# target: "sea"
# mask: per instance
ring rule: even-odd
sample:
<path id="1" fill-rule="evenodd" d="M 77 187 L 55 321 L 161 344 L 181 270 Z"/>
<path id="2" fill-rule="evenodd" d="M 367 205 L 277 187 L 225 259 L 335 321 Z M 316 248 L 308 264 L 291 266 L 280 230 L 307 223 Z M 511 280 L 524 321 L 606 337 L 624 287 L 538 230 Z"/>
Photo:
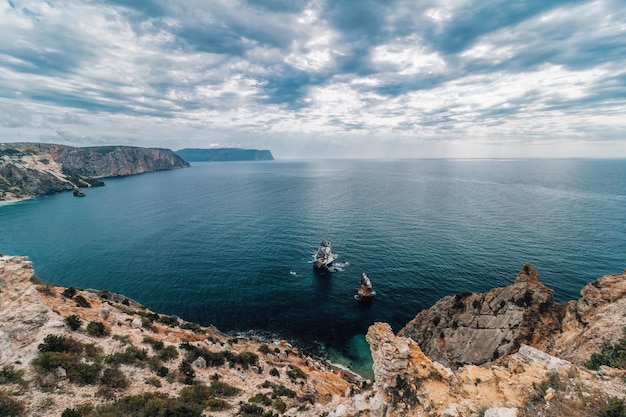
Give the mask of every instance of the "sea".
<path id="1" fill-rule="evenodd" d="M 272 340 L 281 338 L 371 377 L 371 358 L 364 335 L 373 322 L 388 322 L 397 332 L 420 311 L 429 307 L 442 297 L 464 291 L 481 292 L 511 284 L 525 262 L 539 270 L 539 279 L 553 289 L 556 301 L 576 300 L 583 286 L 604 275 L 622 272 L 626 267 L 626 160 L 550 159 L 420 159 L 414 160 L 335 160 L 193 163 L 190 168 L 104 179 L 106 186 L 86 189 L 86 197 L 76 198 L 69 191 L 0 206 L 0 253 L 27 256 L 33 261 L 36 274 L 48 283 L 83 288 L 105 289 L 131 297 L 154 311 L 217 328 L 225 332 L 252 332 Z M 323 240 L 329 240 L 338 259 L 330 270 L 318 274 L 312 267 L 313 254 Z M 377 295 L 369 303 L 354 298 L 363 271 L 369 276 Z"/>

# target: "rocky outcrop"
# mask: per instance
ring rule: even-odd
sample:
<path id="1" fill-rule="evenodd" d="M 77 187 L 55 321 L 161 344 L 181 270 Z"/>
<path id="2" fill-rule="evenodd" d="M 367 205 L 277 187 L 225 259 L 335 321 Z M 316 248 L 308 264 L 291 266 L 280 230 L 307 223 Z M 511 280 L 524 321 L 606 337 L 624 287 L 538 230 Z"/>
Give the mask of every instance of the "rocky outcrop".
<path id="1" fill-rule="evenodd" d="M 159 170 L 186 167 L 190 165 L 170 150 L 121 146 L 88 147 L 80 148 L 54 144 L 34 143 L 13 143 L 9 144 L 0 144 L 0 201 L 6 201 L 53 193 L 85 186 L 104 185 L 98 178 L 130 175 Z"/>
<path id="2" fill-rule="evenodd" d="M 565 379 L 571 374 L 584 374 L 585 379 L 593 379 L 593 374 L 578 369 L 572 364 L 546 354 L 526 345 L 521 345 L 518 353 L 503 358 L 489 368 L 467 365 L 460 368 L 455 372 L 428 358 L 417 343 L 410 338 L 394 335 L 389 325 L 377 322 L 369 328 L 366 338 L 370 344 L 374 365 L 375 380 L 373 396 L 370 401 L 371 415 L 375 417 L 426 416 L 467 417 L 479 415 L 480 411 L 486 415 L 516 415 L 517 408 L 524 406 L 531 388 L 539 384 L 551 375 L 562 375 Z"/>
<path id="3" fill-rule="evenodd" d="M 520 345 L 527 344 L 532 346 L 541 345 L 547 340 L 552 340 L 553 336 L 560 333 L 562 320 L 565 313 L 565 305 L 555 303 L 553 299 L 553 291 L 538 281 L 538 272 L 529 264 L 525 264 L 512 285 L 502 288 L 496 288 L 484 294 L 475 294 L 468 292 L 442 298 L 430 309 L 422 311 L 399 332 L 400 336 L 410 337 L 418 343 L 428 357 L 454 369 L 465 364 L 481 365 L 508 354 L 516 352 Z"/>
<path id="4" fill-rule="evenodd" d="M 555 337 L 550 343 L 544 343 L 541 347 L 548 352 L 568 360 L 576 362 L 587 360 L 592 352 L 597 352 L 605 341 L 614 341 L 623 336 L 623 330 L 626 325 L 626 271 L 620 274 L 607 275 L 585 286 L 581 291 L 581 299 L 570 301 L 567 305 L 562 323 L 562 332 Z"/>

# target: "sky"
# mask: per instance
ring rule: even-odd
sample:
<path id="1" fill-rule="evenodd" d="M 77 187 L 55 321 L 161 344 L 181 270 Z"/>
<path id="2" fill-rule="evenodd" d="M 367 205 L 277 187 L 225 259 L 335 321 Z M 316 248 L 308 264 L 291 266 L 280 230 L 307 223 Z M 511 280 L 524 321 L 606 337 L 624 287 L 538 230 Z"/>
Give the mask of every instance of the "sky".
<path id="1" fill-rule="evenodd" d="M 626 2 L 622 0 L 579 1 L 575 0 L 195 0 L 0 0 L 0 142 L 49 142 L 76 146 L 115 145 L 178 148 L 240 147 L 271 150 L 276 159 L 339 158 L 499 158 L 526 157 L 626 157 Z"/>

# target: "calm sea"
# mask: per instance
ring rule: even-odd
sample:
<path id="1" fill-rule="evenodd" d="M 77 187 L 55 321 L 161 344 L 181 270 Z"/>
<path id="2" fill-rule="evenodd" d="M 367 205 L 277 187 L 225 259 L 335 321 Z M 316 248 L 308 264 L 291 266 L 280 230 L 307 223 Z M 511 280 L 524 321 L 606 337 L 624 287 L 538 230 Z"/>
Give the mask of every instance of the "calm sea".
<path id="1" fill-rule="evenodd" d="M 325 350 L 362 371 L 370 359 L 363 335 L 374 321 L 386 321 L 396 330 L 441 297 L 465 290 L 477 292 L 511 284 L 524 262 L 533 263 L 541 280 L 554 289 L 557 301 L 577 298 L 581 287 L 601 276 L 626 269 L 626 160 L 332 160 L 228 163 L 196 163 L 190 168 L 105 180 L 106 187 L 87 189 L 85 199 L 63 193 L 0 207 L 0 253 L 30 256 L 38 275 L 46 281 L 66 286 L 105 289 L 126 294 L 154 310 L 229 331 L 256 329 L 295 339 Z M 319 275 L 312 270 L 312 256 L 323 239 L 330 240 L 339 258 L 336 272 Z M 378 296 L 367 306 L 354 300 L 362 271 L 370 276 Z"/>

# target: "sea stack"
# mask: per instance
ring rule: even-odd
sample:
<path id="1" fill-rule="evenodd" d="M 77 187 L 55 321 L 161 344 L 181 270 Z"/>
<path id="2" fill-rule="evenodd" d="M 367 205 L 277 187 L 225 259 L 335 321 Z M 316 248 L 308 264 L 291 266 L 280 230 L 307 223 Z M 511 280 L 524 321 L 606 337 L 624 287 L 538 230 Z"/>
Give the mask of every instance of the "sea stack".
<path id="1" fill-rule="evenodd" d="M 368 299 L 372 297 L 373 295 L 373 291 L 371 282 L 367 275 L 364 273 L 362 273 L 360 284 L 358 292 L 358 298 L 361 299 Z"/>

